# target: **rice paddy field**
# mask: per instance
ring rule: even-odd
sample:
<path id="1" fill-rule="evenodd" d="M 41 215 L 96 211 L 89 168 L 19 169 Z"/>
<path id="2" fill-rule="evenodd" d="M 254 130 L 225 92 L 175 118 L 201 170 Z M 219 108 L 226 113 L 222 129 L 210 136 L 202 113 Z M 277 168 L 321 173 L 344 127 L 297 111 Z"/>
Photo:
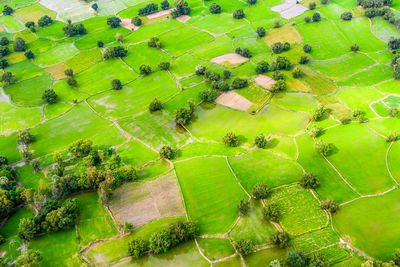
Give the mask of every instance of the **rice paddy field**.
<path id="1" fill-rule="evenodd" d="M 379 266 L 378 261 L 400 263 L 399 255 L 393 256 L 400 247 L 400 96 L 399 65 L 400 30 L 383 16 L 367 17 L 364 8 L 356 0 L 302 0 L 295 4 L 288 0 L 185 0 L 191 12 L 174 18 L 174 0 L 151 0 L 0 0 L 0 10 L 12 8 L 13 12 L 0 14 L 0 155 L 6 158 L 24 198 L 6 217 L 1 214 L 0 235 L 0 258 L 10 266 L 23 266 L 17 260 L 32 250 L 40 251 L 41 261 L 30 266 L 311 266 Z M 91 140 L 94 148 L 105 151 L 111 147 L 121 164 L 131 165 L 136 171 L 135 179 L 112 189 L 107 203 L 94 188 L 65 195 L 62 199 L 75 199 L 79 210 L 72 227 L 44 232 L 29 241 L 20 236 L 19 222 L 40 215 L 40 203 L 58 197 L 56 179 L 50 171 L 57 164 L 53 154 L 62 153 L 66 166 L 59 180 L 74 178 L 72 166 L 87 167 L 72 156 L 69 146 L 79 139 Z M 127 251 L 131 240 L 148 240 L 157 232 L 167 229 L 173 223 L 193 221 L 198 229 L 198 236 L 159 254 L 148 249 L 138 260 Z M 308 258 L 318 255 L 325 259 L 325 265 L 292 265 L 286 258 L 294 252 L 302 252 Z M 132 20 L 150 3 L 157 4 L 158 12 L 140 16 L 142 25 L 134 25 Z M 253 188 L 261 183 L 268 187 L 270 193 L 263 199 L 255 199 Z M 0 199 L 3 206 L 8 179 L 0 168 Z M 279 210 L 279 221 L 266 219 L 264 210 L 272 205 Z M 305 174 L 313 174 L 318 180 L 318 186 L 306 187 L 301 181 Z M 26 129 L 33 137 L 26 147 L 17 142 L 20 133 Z M 286 232 L 289 241 L 282 247 L 273 241 L 276 232 Z M 242 255 L 236 247 L 244 239 L 252 244 L 249 255 Z M 80 23 L 85 29 L 85 33 L 66 35 L 63 30 Z M 400 0 L 394 0 L 389 9 L 398 20 Z M 184 123 L 177 120 L 178 110 L 189 112 Z M 237 205 L 242 201 L 249 204 L 248 212 L 240 212 Z M 45 14 L 53 21 L 47 25 L 37 25 Z M 172 148 L 173 156 L 167 157 L 159 151 L 166 147 Z M 255 144 L 255 137 L 261 135 L 266 139 L 262 147 Z M 150 110 L 149 105 L 156 99 L 160 102 L 157 110 Z M 221 89 L 222 82 L 228 85 L 229 97 L 221 100 L 227 93 Z M 236 142 L 229 144 L 225 136 L 232 132 Z M 247 81 L 243 88 L 232 86 L 241 79 Z M 281 59 L 289 60 L 288 67 L 278 67 Z M 123 19 L 112 27 L 107 23 L 114 18 Z M 327 202 L 335 204 L 336 210 L 323 208 Z M 149 44 L 155 37 L 160 43 L 159 48 Z M 244 18 L 235 18 L 239 9 L 244 11 Z M 115 55 L 117 49 L 125 50 L 126 56 Z M 34 202 L 26 201 L 30 193 L 37 197 Z M 351 20 L 342 20 L 343 12 L 351 15 Z M 211 99 L 204 96 L 208 91 L 216 94 Z M 50 92 L 56 97 L 50 101 L 45 95 Z M 211 12 L 217 3 L 221 12 Z M 273 89 L 282 82 L 286 88 Z M 25 49 L 18 49 L 21 38 Z M 388 46 L 395 39 L 397 47 Z M 261 64 L 269 66 L 260 72 Z M 160 9 L 169 1 L 169 8 Z M 114 87 L 117 79 L 121 86 Z"/>

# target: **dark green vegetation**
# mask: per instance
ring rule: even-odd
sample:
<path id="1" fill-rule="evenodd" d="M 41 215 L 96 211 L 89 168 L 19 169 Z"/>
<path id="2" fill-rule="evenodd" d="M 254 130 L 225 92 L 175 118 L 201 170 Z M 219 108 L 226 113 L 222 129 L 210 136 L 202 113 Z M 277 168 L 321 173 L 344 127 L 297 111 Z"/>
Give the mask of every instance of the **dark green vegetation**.
<path id="1" fill-rule="evenodd" d="M 366 266 L 399 265 L 400 231 L 399 217 L 400 149 L 400 58 L 399 3 L 384 0 L 352 1 L 338 0 L 306 1 L 299 3 L 312 9 L 295 18 L 285 19 L 270 9 L 284 1 L 258 0 L 239 1 L 165 0 L 144 1 L 132 0 L 93 1 L 8 0 L 1 2 L 0 33 L 0 182 L 0 216 L 4 223 L 1 229 L 0 250 L 3 261 L 20 266 L 87 266 L 208 266 L 213 265 L 242 266 L 360 266 L 364 261 Z M 365 255 L 375 259 L 375 264 L 357 255 Z"/>

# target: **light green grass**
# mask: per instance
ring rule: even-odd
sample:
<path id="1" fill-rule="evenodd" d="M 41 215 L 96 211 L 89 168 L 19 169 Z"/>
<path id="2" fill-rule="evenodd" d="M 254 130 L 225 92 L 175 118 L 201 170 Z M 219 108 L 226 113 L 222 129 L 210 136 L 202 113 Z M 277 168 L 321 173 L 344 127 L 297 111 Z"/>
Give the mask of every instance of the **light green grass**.
<path id="1" fill-rule="evenodd" d="M 78 51 L 75 47 L 75 46 L 68 44 L 64 44 L 66 45 L 59 45 L 36 57 L 35 56 L 34 62 L 39 65 L 44 66 L 50 66 L 64 61 L 72 57 L 76 54 L 78 53 Z"/>
<path id="2" fill-rule="evenodd" d="M 42 113 L 40 108 L 26 108 L 14 106 L 8 103 L 0 102 L 0 118 L 1 122 L 0 127 L 0 134 L 8 134 L 12 132 L 20 129 L 24 129 L 38 124 L 41 120 Z"/>
<path id="3" fill-rule="evenodd" d="M 194 142 L 196 143 L 191 143 L 185 146 L 177 152 L 178 154 L 177 160 L 179 160 L 207 155 L 233 156 L 247 152 L 244 148 L 240 147 L 229 147 L 223 144 L 217 143 L 208 143 Z"/>
<path id="4" fill-rule="evenodd" d="M 159 156 L 156 152 L 148 148 L 148 147 L 141 143 L 133 139 L 128 142 L 122 146 L 118 148 L 118 152 L 121 157 L 123 161 L 138 167 L 140 167 L 144 164 L 151 161 L 156 160 Z"/>
<path id="5" fill-rule="evenodd" d="M 203 252 L 209 259 L 214 260 L 220 259 L 231 255 L 235 253 L 235 251 L 232 244 L 231 243 L 228 239 L 216 238 L 199 238 L 197 240 L 199 244 L 199 245 Z"/>
<path id="6" fill-rule="evenodd" d="M 206 17 L 200 20 L 193 24 L 194 26 L 208 31 L 217 34 L 222 33 L 229 32 L 235 29 L 242 27 L 247 24 L 245 20 L 237 20 L 230 16 L 226 14 L 215 14 Z"/>
<path id="7" fill-rule="evenodd" d="M 0 25 L 5 28 L 8 32 L 13 33 L 23 30 L 25 27 L 22 22 L 19 21 L 19 20 L 12 16 L 1 16 L 0 19 Z"/>
<path id="8" fill-rule="evenodd" d="M 350 77 L 340 81 L 337 84 L 340 86 L 371 86 L 389 79 L 393 78 L 393 73 L 390 67 L 386 65 L 376 65 L 367 70 L 357 73 Z"/>

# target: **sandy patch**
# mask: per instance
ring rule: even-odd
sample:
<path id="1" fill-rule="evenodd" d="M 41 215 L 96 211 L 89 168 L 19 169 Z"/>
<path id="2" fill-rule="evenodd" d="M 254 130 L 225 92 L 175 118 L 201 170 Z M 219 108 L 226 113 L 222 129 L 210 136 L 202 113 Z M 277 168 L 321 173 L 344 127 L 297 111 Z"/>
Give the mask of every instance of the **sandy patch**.
<path id="1" fill-rule="evenodd" d="M 248 61 L 249 59 L 238 54 L 234 53 L 230 53 L 228 54 L 222 55 L 211 59 L 211 62 L 219 64 L 225 63 L 227 62 L 231 64 L 239 64 Z"/>
<path id="2" fill-rule="evenodd" d="M 183 15 L 178 17 L 175 19 L 183 23 L 186 23 L 191 17 L 187 15 Z"/>
<path id="3" fill-rule="evenodd" d="M 10 97 L 6 94 L 2 88 L 0 88 L 0 102 L 5 102 L 10 103 Z"/>
<path id="4" fill-rule="evenodd" d="M 119 223 L 123 223 L 126 221 L 133 223 L 135 227 L 142 225 L 152 220 L 165 217 L 180 216 L 184 216 L 184 211 L 178 185 L 174 174 L 172 172 L 154 180 L 142 182 L 141 183 L 135 182 L 123 185 L 115 191 L 110 203 L 110 208 L 114 216 Z"/>
<path id="5" fill-rule="evenodd" d="M 249 101 L 245 98 L 233 91 L 228 91 L 230 92 L 222 93 L 215 101 L 216 103 L 230 107 L 237 109 L 244 110 L 246 110 L 250 108 L 253 104 L 253 103 Z"/>
<path id="6" fill-rule="evenodd" d="M 131 19 L 121 19 L 121 21 L 120 25 L 123 27 L 128 29 L 129 30 L 136 31 L 139 27 L 140 26 L 135 26 L 135 25 L 131 23 Z"/>
<path id="7" fill-rule="evenodd" d="M 280 15 L 282 18 L 289 19 L 296 17 L 302 14 L 306 11 L 308 10 L 308 8 L 302 5 L 294 3 L 293 1 L 287 0 L 285 3 L 281 4 L 271 7 L 271 9 L 272 11 L 280 13 Z"/>
<path id="8" fill-rule="evenodd" d="M 276 81 L 269 77 L 264 75 L 259 75 L 254 79 L 257 84 L 263 87 L 268 89 L 271 88 L 272 85 L 276 83 Z"/>
<path id="9" fill-rule="evenodd" d="M 171 9 L 163 10 L 159 11 L 148 15 L 147 18 L 150 19 L 158 18 L 159 17 L 170 14 L 171 12 L 175 10 L 175 8 L 169 8 Z"/>

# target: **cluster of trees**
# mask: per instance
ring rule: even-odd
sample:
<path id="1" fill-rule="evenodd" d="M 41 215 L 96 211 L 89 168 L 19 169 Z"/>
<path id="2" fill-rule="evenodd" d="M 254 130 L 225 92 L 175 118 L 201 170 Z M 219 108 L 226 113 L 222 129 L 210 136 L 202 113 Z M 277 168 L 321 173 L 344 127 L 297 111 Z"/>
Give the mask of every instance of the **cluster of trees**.
<path id="1" fill-rule="evenodd" d="M 318 107 L 311 112 L 311 119 L 314 121 L 321 121 L 327 115 L 328 111 L 328 109 L 324 106 L 322 105 Z"/>
<path id="2" fill-rule="evenodd" d="M 311 18 L 308 16 L 304 17 L 304 21 L 307 23 L 311 22 L 311 21 L 315 22 L 319 22 L 321 20 L 321 16 L 320 13 L 317 12 L 313 13 L 312 18 Z"/>
<path id="3" fill-rule="evenodd" d="M 183 15 L 189 15 L 191 10 L 186 1 L 182 0 L 176 0 L 174 3 L 175 9 L 171 14 L 173 18 L 176 18 Z"/>
<path id="4" fill-rule="evenodd" d="M 37 23 L 39 27 L 45 27 L 50 25 L 54 22 L 53 21 L 48 15 L 45 15 L 43 16 L 39 19 Z"/>
<path id="5" fill-rule="evenodd" d="M 250 51 L 248 50 L 250 49 L 239 47 L 235 49 L 235 53 L 236 53 L 242 56 L 247 58 L 251 58 L 252 56 Z"/>
<path id="6" fill-rule="evenodd" d="M 10 85 L 14 83 L 16 80 L 16 76 L 10 72 L 5 72 L 1 75 L 0 80 L 0 82 L 2 82 L 6 84 L 6 85 Z"/>
<path id="7" fill-rule="evenodd" d="M 45 103 L 49 104 L 53 104 L 53 103 L 57 102 L 57 94 L 53 91 L 55 90 L 49 89 L 48 89 L 44 91 L 42 95 L 42 99 Z"/>
<path id="8" fill-rule="evenodd" d="M 215 101 L 215 100 L 220 94 L 218 90 L 211 88 L 209 88 L 204 90 L 200 92 L 199 93 L 199 97 L 202 101 L 211 102 Z M 217 84 L 219 84 L 218 82 Z"/>
<path id="9" fill-rule="evenodd" d="M 13 8 L 9 7 L 11 6 L 5 5 L 4 5 L 2 13 L 4 14 L 2 15 L 10 15 L 14 12 Z"/>
<path id="10" fill-rule="evenodd" d="M 400 266 L 400 249 L 396 249 L 392 256 L 391 260 L 387 262 L 383 262 L 378 260 L 369 260 L 361 264 L 361 267 L 393 267 Z"/>
<path id="11" fill-rule="evenodd" d="M 390 8 L 386 6 L 378 8 L 373 7 L 369 8 L 366 9 L 364 15 L 369 18 L 371 18 L 379 16 L 383 16 L 383 18 L 393 24 L 398 28 L 399 28 L 400 24 L 400 19 L 392 13 Z"/>
<path id="12" fill-rule="evenodd" d="M 333 145 L 323 140 L 319 140 L 315 145 L 315 148 L 318 153 L 324 156 L 328 156 L 332 151 L 333 149 Z"/>
<path id="13" fill-rule="evenodd" d="M 168 159 L 170 160 L 174 158 L 175 156 L 175 151 L 171 148 L 173 147 L 168 146 L 164 146 L 159 150 L 159 154 L 161 158 Z"/>
<path id="14" fill-rule="evenodd" d="M 223 139 L 222 140 L 225 145 L 231 147 L 235 147 L 239 145 L 239 137 L 235 134 L 232 132 L 227 132 L 223 137 Z"/>
<path id="15" fill-rule="evenodd" d="M 357 0 L 358 5 L 361 6 L 366 9 L 367 8 L 377 8 L 385 6 L 391 6 L 392 2 L 392 0 Z"/>
<path id="16" fill-rule="evenodd" d="M 168 228 L 152 234 L 148 241 L 140 239 L 134 239 L 128 244 L 128 248 L 129 254 L 135 258 L 139 258 L 143 256 L 146 251 L 151 252 L 155 254 L 161 254 L 167 252 L 169 249 L 187 241 L 192 240 L 198 235 L 198 229 L 195 223 L 190 221 L 188 222 L 179 222 L 171 224 Z"/>
<path id="17" fill-rule="evenodd" d="M 262 183 L 257 183 L 252 189 L 252 194 L 255 199 L 265 199 L 270 195 L 271 191 L 268 187 L 266 183 L 260 182 Z"/>
<path id="18" fill-rule="evenodd" d="M 9 41 L 7 37 L 1 37 L 0 42 L 0 67 L 1 69 L 5 69 L 9 64 L 8 62 L 4 57 L 10 54 L 10 51 L 8 47 L 7 46 L 9 43 Z"/>
<path id="19" fill-rule="evenodd" d="M 283 45 L 281 42 L 277 42 L 273 44 L 272 44 L 271 48 L 273 52 L 273 53 L 277 54 L 281 53 L 285 51 L 288 51 L 290 48 L 290 43 L 286 42 Z"/>
<path id="20" fill-rule="evenodd" d="M 216 72 L 212 72 L 208 71 L 206 67 L 199 65 L 197 65 L 195 70 L 196 74 L 200 76 L 204 76 L 206 80 L 212 82 L 211 85 L 212 89 L 215 89 L 223 92 L 228 91 L 232 89 L 240 89 L 244 88 L 248 86 L 248 80 L 240 78 L 235 78 L 230 85 L 224 81 L 221 81 L 221 76 L 220 74 Z M 230 78 L 231 76 L 231 72 L 227 70 L 224 70 L 222 79 L 223 78 L 225 80 Z M 207 92 L 204 96 L 213 95 L 217 93 L 218 92 L 208 91 Z M 210 100 L 205 100 L 208 101 Z"/>
<path id="21" fill-rule="evenodd" d="M 74 73 L 72 69 L 66 69 L 64 72 L 64 73 L 67 77 L 67 81 L 68 85 L 70 85 L 72 87 L 77 87 L 77 82 L 74 76 Z"/>
<path id="22" fill-rule="evenodd" d="M 152 37 L 148 42 L 148 46 L 151 47 L 160 48 L 162 47 L 161 42 L 158 37 Z"/>
<path id="23" fill-rule="evenodd" d="M 63 29 L 65 36 L 71 37 L 72 36 L 83 35 L 87 33 L 87 32 L 83 24 L 72 24 L 70 20 L 69 20 L 67 26 L 63 27 Z"/>
<path id="24" fill-rule="evenodd" d="M 391 65 L 392 69 L 394 73 L 394 77 L 399 80 L 400 76 L 400 55 L 398 55 L 392 60 Z M 389 41 L 388 45 L 391 50 L 400 48 L 400 38 L 396 39 L 397 38 L 391 38 Z M 398 110 L 397 109 L 397 114 L 395 109 L 394 111 L 395 115 L 394 116 L 391 114 L 392 117 L 396 117 L 398 112 Z"/>
<path id="25" fill-rule="evenodd" d="M 182 126 L 183 126 L 189 123 L 190 119 L 191 119 L 196 107 L 196 105 L 192 98 L 187 101 L 188 107 L 183 107 L 177 108 L 174 112 L 174 118 L 176 123 Z"/>
<path id="26" fill-rule="evenodd" d="M 216 3 L 212 3 L 209 8 L 210 13 L 213 14 L 220 14 L 221 12 L 221 6 Z"/>
<path id="27" fill-rule="evenodd" d="M 145 16 L 152 13 L 156 12 L 158 9 L 158 5 L 154 3 L 151 3 L 147 4 L 144 8 L 140 8 L 138 11 L 138 15 L 141 16 Z"/>
<path id="28" fill-rule="evenodd" d="M 124 57 L 127 55 L 128 51 L 128 50 L 121 46 L 117 46 L 113 47 L 109 47 L 104 50 L 103 54 L 103 58 L 106 60 L 118 57 Z"/>
<path id="29" fill-rule="evenodd" d="M 116 28 L 120 27 L 121 19 L 117 17 L 110 17 L 108 18 L 107 19 L 107 25 L 108 25 L 112 28 Z"/>
<path id="30" fill-rule="evenodd" d="M 317 253 L 314 253 L 310 255 L 305 255 L 303 252 L 299 251 L 290 251 L 287 256 L 285 262 L 285 266 L 296 267 L 307 267 L 324 266 L 328 266 L 330 265 L 328 260 L 323 256 Z M 280 265 L 280 262 L 276 260 L 276 264 Z"/>
<path id="31" fill-rule="evenodd" d="M 27 161 L 31 160 L 32 156 L 31 152 L 29 150 L 29 144 L 33 142 L 34 141 L 34 137 L 30 134 L 28 130 L 22 130 L 18 132 L 17 139 L 17 147 L 19 150 L 21 154 L 23 159 Z"/>

